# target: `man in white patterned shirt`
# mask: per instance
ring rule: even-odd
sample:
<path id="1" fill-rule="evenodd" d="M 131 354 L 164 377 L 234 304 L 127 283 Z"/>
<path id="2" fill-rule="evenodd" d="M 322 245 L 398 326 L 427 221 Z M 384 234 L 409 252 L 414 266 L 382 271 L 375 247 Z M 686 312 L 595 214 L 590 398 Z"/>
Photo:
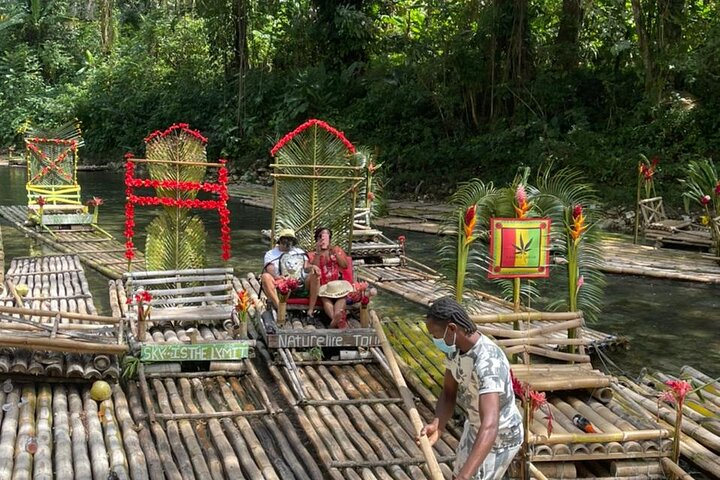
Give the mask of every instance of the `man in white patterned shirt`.
<path id="1" fill-rule="evenodd" d="M 426 326 L 436 346 L 446 354 L 444 384 L 436 408 L 436 417 L 421 431 L 434 445 L 453 413 L 456 404 L 463 408 L 467 415 L 455 462 L 454 479 L 459 480 L 496 480 L 502 478 L 521 446 L 523 439 L 522 417 L 516 405 L 512 385 L 509 362 L 500 348 L 486 337 L 480 334 L 462 306 L 447 296 L 438 300 L 432 305 L 426 319 Z"/>

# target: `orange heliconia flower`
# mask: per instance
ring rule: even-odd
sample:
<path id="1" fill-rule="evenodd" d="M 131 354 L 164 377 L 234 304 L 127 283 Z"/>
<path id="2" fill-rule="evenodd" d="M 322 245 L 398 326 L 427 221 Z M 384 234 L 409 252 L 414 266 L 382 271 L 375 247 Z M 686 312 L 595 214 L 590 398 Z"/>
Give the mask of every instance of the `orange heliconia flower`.
<path id="1" fill-rule="evenodd" d="M 250 306 L 250 296 L 246 290 L 240 290 L 238 293 L 238 301 L 237 308 L 238 312 L 247 312 Z"/>
<path id="2" fill-rule="evenodd" d="M 582 234 L 588 227 L 585 222 L 585 217 L 583 213 L 582 207 L 580 205 L 576 205 L 573 210 L 572 217 L 573 223 L 570 229 L 570 234 L 573 239 L 577 241 Z"/>

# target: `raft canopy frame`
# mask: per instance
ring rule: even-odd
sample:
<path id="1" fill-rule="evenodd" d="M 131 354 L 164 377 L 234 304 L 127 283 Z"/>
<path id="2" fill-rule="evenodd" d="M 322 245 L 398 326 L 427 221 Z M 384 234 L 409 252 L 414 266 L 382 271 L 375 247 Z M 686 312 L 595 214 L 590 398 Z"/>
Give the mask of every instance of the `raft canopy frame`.
<path id="1" fill-rule="evenodd" d="M 93 224 L 93 216 L 82 203 L 80 194 L 81 188 L 77 181 L 78 148 L 84 145 L 79 126 L 71 123 L 52 131 L 44 132 L 31 130 L 25 138 L 27 165 L 27 180 L 26 187 L 28 199 L 28 209 L 30 213 L 36 213 L 42 210 L 43 215 L 40 216 L 40 225 Z"/>

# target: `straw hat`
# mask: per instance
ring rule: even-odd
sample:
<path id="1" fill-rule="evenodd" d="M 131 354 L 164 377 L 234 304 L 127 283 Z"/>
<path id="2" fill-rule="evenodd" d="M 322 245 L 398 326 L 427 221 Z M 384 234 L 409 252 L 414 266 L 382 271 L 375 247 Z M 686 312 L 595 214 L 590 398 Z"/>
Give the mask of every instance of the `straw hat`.
<path id="1" fill-rule="evenodd" d="M 296 239 L 296 235 L 294 230 L 289 228 L 284 228 L 280 230 L 279 230 L 277 234 L 277 239 L 279 239 L 285 237 Z"/>
<path id="2" fill-rule="evenodd" d="M 354 289 L 351 283 L 345 280 L 334 280 L 336 281 L 331 281 L 324 285 L 320 287 L 318 295 L 321 297 L 331 298 L 336 299 L 344 297 L 351 293 Z"/>

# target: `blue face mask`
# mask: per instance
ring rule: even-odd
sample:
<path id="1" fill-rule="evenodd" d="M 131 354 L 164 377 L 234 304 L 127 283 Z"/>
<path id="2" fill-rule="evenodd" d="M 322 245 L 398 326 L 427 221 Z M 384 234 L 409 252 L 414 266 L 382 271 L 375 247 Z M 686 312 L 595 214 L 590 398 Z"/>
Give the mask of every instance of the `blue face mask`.
<path id="1" fill-rule="evenodd" d="M 445 341 L 445 337 L 447 332 L 448 327 L 446 325 L 446 328 L 442 337 L 443 338 L 438 338 L 432 337 L 433 342 L 437 348 L 446 354 L 449 355 L 453 354 L 456 350 L 456 344 L 455 346 L 456 338 L 456 332 L 453 338 L 452 345 L 448 345 Z"/>

